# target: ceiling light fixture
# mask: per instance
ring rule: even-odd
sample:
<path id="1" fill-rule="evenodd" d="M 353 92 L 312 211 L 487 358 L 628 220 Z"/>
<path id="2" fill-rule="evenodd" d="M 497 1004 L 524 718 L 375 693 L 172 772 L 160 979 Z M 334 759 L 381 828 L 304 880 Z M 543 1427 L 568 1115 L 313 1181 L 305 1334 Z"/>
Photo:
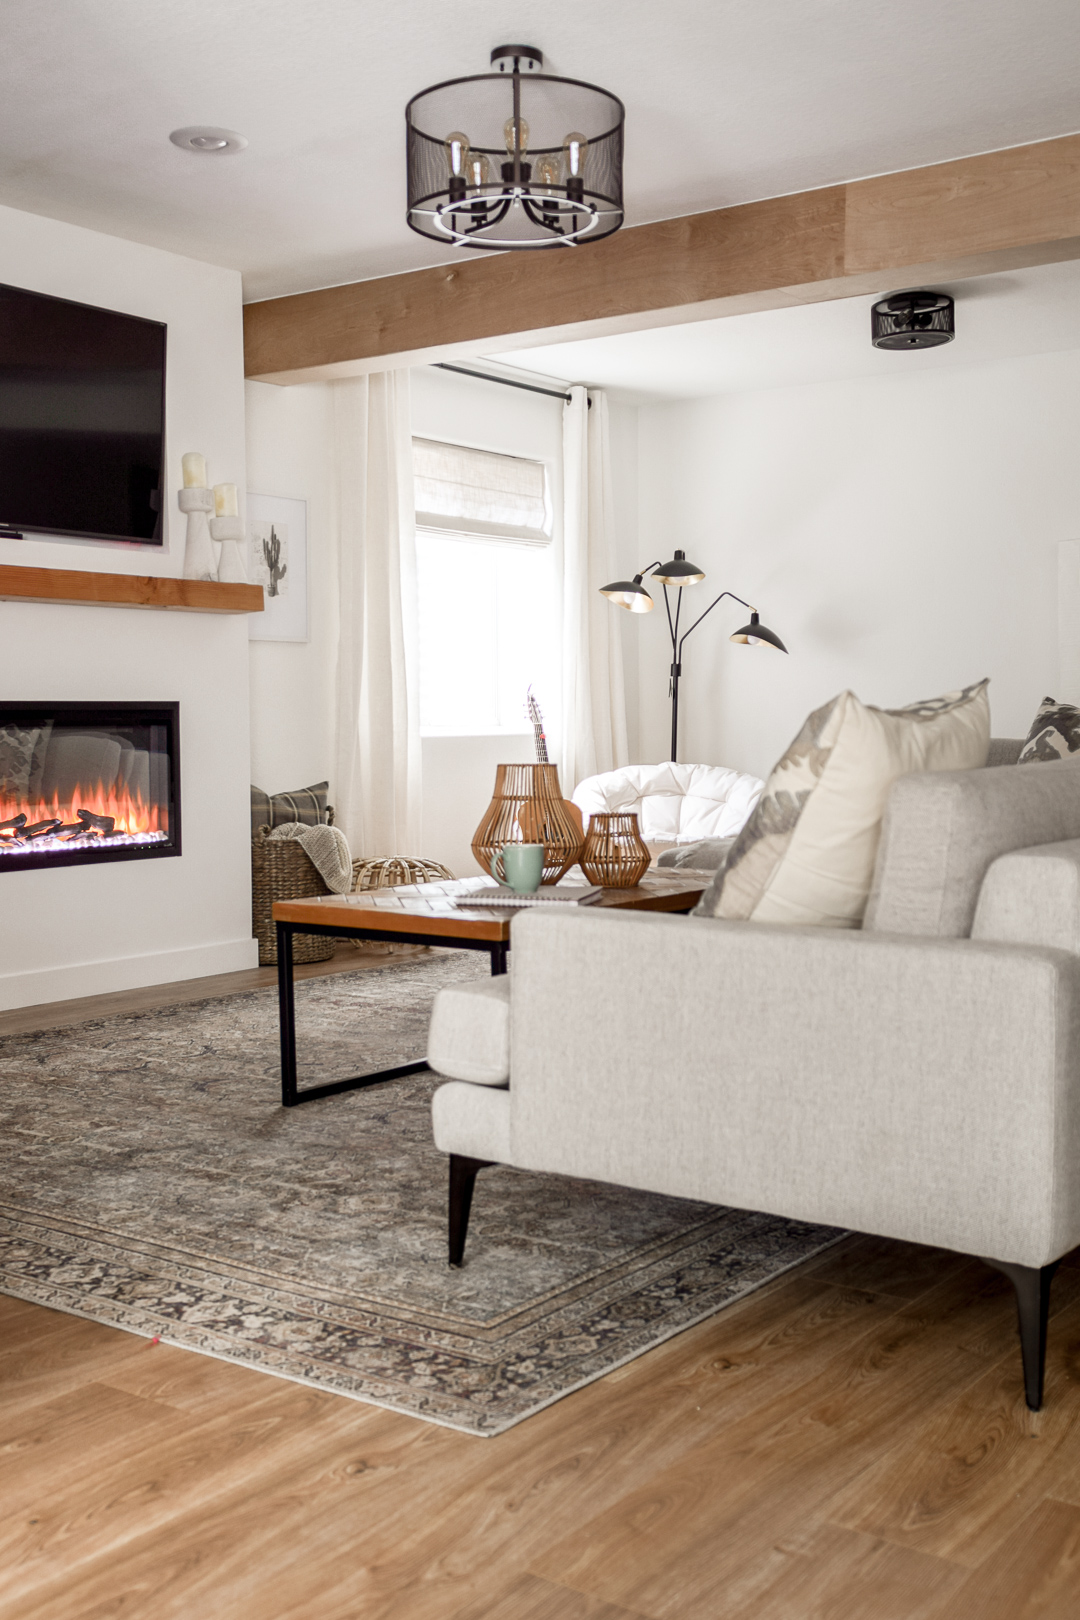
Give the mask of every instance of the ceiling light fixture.
<path id="1" fill-rule="evenodd" d="M 875 347 L 898 351 L 936 347 L 953 340 L 955 336 L 954 300 L 949 294 L 920 290 L 891 294 L 872 305 L 872 342 Z"/>
<path id="2" fill-rule="evenodd" d="M 168 139 L 181 149 L 205 155 L 224 155 L 244 150 L 248 144 L 247 138 L 232 130 L 208 126 L 191 126 L 172 131 Z"/>
<path id="3" fill-rule="evenodd" d="M 528 45 L 503 45 L 492 51 L 490 73 L 440 83 L 415 95 L 406 107 L 409 227 L 438 242 L 499 251 L 572 246 L 610 236 L 623 223 L 622 170 L 625 109 L 618 97 L 596 86 L 543 73 L 543 53 Z"/>

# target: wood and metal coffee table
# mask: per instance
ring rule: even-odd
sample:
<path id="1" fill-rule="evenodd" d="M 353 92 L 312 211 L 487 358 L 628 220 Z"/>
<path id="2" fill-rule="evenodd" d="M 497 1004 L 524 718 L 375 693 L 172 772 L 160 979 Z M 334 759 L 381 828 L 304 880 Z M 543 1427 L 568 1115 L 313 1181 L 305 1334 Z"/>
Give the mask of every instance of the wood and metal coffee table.
<path id="1" fill-rule="evenodd" d="M 494 911 L 455 904 L 456 898 L 474 891 L 493 889 L 492 881 L 484 876 L 274 903 L 273 912 L 277 937 L 282 1103 L 285 1107 L 425 1071 L 426 1060 L 415 1061 L 377 1072 L 298 1089 L 297 1080 L 292 936 L 302 933 L 403 944 L 412 944 L 489 951 L 492 975 L 505 973 L 513 920 L 519 911 Z M 652 871 L 633 889 L 605 889 L 596 906 L 679 913 L 693 910 L 712 874 Z"/>

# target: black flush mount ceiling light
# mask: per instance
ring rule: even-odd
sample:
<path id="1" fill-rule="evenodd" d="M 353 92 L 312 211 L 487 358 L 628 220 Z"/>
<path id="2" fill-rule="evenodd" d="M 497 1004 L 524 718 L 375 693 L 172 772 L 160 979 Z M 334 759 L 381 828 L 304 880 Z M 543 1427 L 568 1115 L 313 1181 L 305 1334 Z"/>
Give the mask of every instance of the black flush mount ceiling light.
<path id="1" fill-rule="evenodd" d="M 663 585 L 672 656 L 670 669 L 671 723 L 671 760 L 677 761 L 679 684 L 682 672 L 682 648 L 685 640 L 720 601 L 729 598 L 750 610 L 750 622 L 731 633 L 729 640 L 742 645 L 771 647 L 783 653 L 788 651 L 779 636 L 761 623 L 757 610 L 730 591 L 722 591 L 688 627 L 679 633 L 683 588 L 703 582 L 704 571 L 687 559 L 684 551 L 676 550 L 671 561 L 652 563 L 628 580 L 615 581 L 601 588 L 601 593 L 614 603 L 634 613 L 648 613 L 655 605 L 642 580 L 648 574 Z M 668 587 L 677 588 L 676 607 L 672 616 Z"/>
<path id="2" fill-rule="evenodd" d="M 544 73 L 542 51 L 527 45 L 503 45 L 492 51 L 490 73 L 444 82 L 415 95 L 407 106 L 408 225 L 419 233 L 440 242 L 496 251 L 573 246 L 610 236 L 623 223 L 622 172 L 625 109 L 618 97 L 593 85 Z"/>
<path id="3" fill-rule="evenodd" d="M 955 338 L 954 300 L 948 294 L 919 290 L 891 294 L 872 305 L 872 341 L 875 347 L 891 350 L 908 350 L 935 347 L 951 341 Z"/>

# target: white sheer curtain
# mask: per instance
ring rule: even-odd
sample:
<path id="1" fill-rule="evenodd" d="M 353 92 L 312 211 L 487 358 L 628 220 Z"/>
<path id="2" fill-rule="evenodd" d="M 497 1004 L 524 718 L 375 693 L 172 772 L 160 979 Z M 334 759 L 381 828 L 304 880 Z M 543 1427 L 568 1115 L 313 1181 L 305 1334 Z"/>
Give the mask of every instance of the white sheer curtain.
<path id="1" fill-rule="evenodd" d="M 607 400 L 602 391 L 593 391 L 590 411 L 586 388 L 574 385 L 563 413 L 563 471 L 564 493 L 563 663 L 560 780 L 567 797 L 583 778 L 629 763 L 621 640 L 616 612 L 599 589 L 617 576 Z"/>
<path id="2" fill-rule="evenodd" d="M 334 388 L 338 577 L 338 641 L 336 679 L 336 765 L 332 788 L 338 821 L 355 856 L 378 857 L 420 854 L 421 778 L 416 632 L 417 627 L 415 537 L 409 371 L 399 370 L 336 382 Z"/>

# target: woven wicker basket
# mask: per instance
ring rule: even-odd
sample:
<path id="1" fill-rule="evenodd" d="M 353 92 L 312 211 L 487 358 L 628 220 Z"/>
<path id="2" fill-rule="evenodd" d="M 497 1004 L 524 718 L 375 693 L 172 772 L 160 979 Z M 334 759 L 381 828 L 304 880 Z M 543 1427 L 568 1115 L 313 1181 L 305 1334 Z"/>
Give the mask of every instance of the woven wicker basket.
<path id="1" fill-rule="evenodd" d="M 374 889 L 441 880 L 453 879 L 453 873 L 439 863 L 404 857 L 353 860 L 353 892 L 362 892 Z M 412 945 L 385 944 L 380 941 L 350 940 L 349 944 L 358 951 L 385 954 L 411 953 L 419 947 Z"/>
<path id="2" fill-rule="evenodd" d="M 291 840 L 270 840 L 268 827 L 259 827 L 252 840 L 252 901 L 253 933 L 259 944 L 259 965 L 277 964 L 276 932 L 271 909 L 275 902 L 328 894 L 330 890 L 299 843 Z M 296 964 L 329 960 L 334 954 L 337 942 L 333 937 L 299 934 L 293 935 L 293 954 Z"/>

